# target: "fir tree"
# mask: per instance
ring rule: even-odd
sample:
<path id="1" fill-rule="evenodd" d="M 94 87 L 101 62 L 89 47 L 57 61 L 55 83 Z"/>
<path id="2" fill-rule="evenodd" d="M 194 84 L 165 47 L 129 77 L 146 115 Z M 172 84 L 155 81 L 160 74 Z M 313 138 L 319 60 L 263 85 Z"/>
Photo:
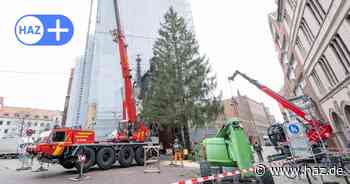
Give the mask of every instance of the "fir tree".
<path id="1" fill-rule="evenodd" d="M 159 31 L 159 35 L 153 47 L 153 57 L 151 60 L 149 87 L 143 101 L 143 116 L 149 122 L 156 122 L 163 126 L 176 128 L 182 132 L 181 136 L 178 136 L 179 140 L 184 144 L 186 148 L 190 148 L 189 131 L 189 125 L 199 127 L 214 122 L 219 114 L 222 110 L 222 106 L 220 105 L 221 95 L 216 96 L 212 94 L 216 87 L 216 77 L 212 75 L 211 69 L 207 58 L 199 54 L 199 45 L 192 30 L 188 28 L 183 17 L 179 16 L 171 7 L 164 16 L 164 20 Z"/>

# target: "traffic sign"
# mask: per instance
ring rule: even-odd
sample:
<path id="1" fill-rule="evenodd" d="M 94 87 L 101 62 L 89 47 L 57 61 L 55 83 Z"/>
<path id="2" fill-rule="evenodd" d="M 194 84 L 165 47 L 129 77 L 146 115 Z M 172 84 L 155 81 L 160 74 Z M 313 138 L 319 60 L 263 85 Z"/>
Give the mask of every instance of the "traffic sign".
<path id="1" fill-rule="evenodd" d="M 295 121 L 297 122 L 286 123 L 285 125 L 286 135 L 288 138 L 289 145 L 293 156 L 304 158 L 311 156 L 312 153 L 310 151 L 310 145 L 308 141 L 308 139 L 306 135 L 305 129 L 302 123 Z"/>
<path id="2" fill-rule="evenodd" d="M 292 123 L 288 125 L 288 129 L 290 133 L 296 135 L 300 133 L 300 129 L 298 125 L 296 124 L 292 124 Z"/>

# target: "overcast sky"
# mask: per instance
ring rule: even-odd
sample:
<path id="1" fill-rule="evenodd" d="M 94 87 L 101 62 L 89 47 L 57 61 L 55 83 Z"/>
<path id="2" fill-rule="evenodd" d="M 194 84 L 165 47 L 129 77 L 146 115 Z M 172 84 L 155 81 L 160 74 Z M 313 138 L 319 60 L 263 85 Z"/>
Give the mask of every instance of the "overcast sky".
<path id="1" fill-rule="evenodd" d="M 0 30 L 1 50 L 0 73 L 0 96 L 5 96 L 5 105 L 32 107 L 62 110 L 68 84 L 69 69 L 74 66 L 76 57 L 83 54 L 87 27 L 89 3 L 85 0 L 58 0 L 54 1 L 38 0 L 15 0 L 6 1 L 6 5 L 0 6 L 0 14 L 2 24 Z M 246 73 L 275 90 L 279 90 L 283 82 L 283 76 L 281 68 L 278 62 L 268 24 L 267 14 L 276 10 L 275 0 L 265 1 L 243 1 L 221 0 L 212 1 L 202 0 L 190 0 L 192 8 L 196 33 L 202 52 L 206 54 L 210 60 L 213 70 L 218 75 L 219 89 L 223 91 L 225 99 L 235 94 L 237 90 L 259 102 L 264 102 L 278 119 L 282 119 L 276 103 L 244 80 L 239 79 L 230 85 L 227 79 L 234 71 L 238 69 Z M 71 19 L 75 27 L 73 39 L 68 44 L 58 47 L 30 47 L 20 44 L 16 39 L 14 32 L 14 25 L 22 15 L 35 13 L 40 14 L 51 14 L 58 11 Z"/>

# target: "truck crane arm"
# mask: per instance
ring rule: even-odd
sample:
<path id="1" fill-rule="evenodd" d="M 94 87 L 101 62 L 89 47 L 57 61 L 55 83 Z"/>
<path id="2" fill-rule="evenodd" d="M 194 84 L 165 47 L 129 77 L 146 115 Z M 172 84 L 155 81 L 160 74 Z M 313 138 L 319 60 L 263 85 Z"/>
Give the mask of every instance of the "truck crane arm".
<path id="1" fill-rule="evenodd" d="M 229 76 L 229 80 L 234 81 L 235 77 L 239 75 L 241 76 L 255 86 L 266 94 L 274 99 L 281 105 L 285 108 L 289 109 L 290 110 L 300 117 L 304 119 L 307 123 L 305 124 L 312 123 L 312 120 L 311 120 L 306 117 L 306 113 L 301 110 L 300 108 L 295 105 L 291 103 L 286 99 L 266 86 L 262 84 L 261 85 L 258 81 L 251 78 L 245 74 L 237 70 L 230 78 Z"/>
<path id="2" fill-rule="evenodd" d="M 134 99 L 133 92 L 131 77 L 129 65 L 128 60 L 127 48 L 124 33 L 122 29 L 120 17 L 118 4 L 117 0 L 114 0 L 115 16 L 117 28 L 113 31 L 113 35 L 115 39 L 114 41 L 118 42 L 118 47 L 119 51 L 121 68 L 122 72 L 122 76 L 124 81 L 124 86 L 125 100 L 123 106 L 125 108 L 124 110 L 127 116 L 127 120 L 132 123 L 135 123 L 137 118 L 136 111 L 136 107 Z"/>
<path id="3" fill-rule="evenodd" d="M 118 0 L 113 0 L 115 12 L 115 16 L 116 24 L 117 28 L 111 32 L 113 37 L 114 37 L 114 41 L 117 42 L 119 51 L 120 60 L 122 75 L 124 82 L 124 98 L 122 103 L 123 109 L 123 122 L 127 122 L 127 133 L 123 132 L 119 132 L 116 136 L 116 141 L 125 140 L 129 140 L 131 137 L 131 140 L 135 140 L 138 142 L 144 142 L 146 138 L 149 134 L 149 128 L 145 127 L 144 122 L 140 122 L 139 126 L 137 130 L 133 130 L 137 121 L 137 114 L 135 100 L 133 94 L 133 87 L 131 77 L 129 64 L 128 59 L 127 47 L 124 33 L 122 29 L 118 4 Z"/>
<path id="4" fill-rule="evenodd" d="M 307 118 L 305 112 L 303 111 L 298 107 L 277 93 L 266 86 L 251 78 L 245 74 L 237 70 L 233 75 L 228 78 L 230 81 L 234 81 L 235 78 L 239 75 L 241 76 L 255 86 L 266 94 L 271 97 L 275 100 L 282 106 L 287 109 L 288 109 L 293 112 L 298 116 L 305 120 L 304 124 L 306 125 L 310 125 L 311 127 L 307 132 L 309 140 L 313 142 L 317 142 L 321 139 L 327 139 L 331 136 L 332 132 L 332 128 L 329 124 L 325 124 L 321 125 L 319 121 Z"/>

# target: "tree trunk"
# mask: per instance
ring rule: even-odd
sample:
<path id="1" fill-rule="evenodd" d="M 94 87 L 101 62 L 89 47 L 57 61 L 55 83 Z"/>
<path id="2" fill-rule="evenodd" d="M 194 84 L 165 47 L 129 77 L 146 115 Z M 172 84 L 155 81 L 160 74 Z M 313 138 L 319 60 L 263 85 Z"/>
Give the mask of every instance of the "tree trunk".
<path id="1" fill-rule="evenodd" d="M 181 134 L 181 143 L 185 148 L 186 146 L 186 142 L 184 130 L 182 127 L 182 126 L 179 127 Z"/>
<path id="2" fill-rule="evenodd" d="M 183 127 L 184 136 L 185 144 L 184 143 L 185 148 L 187 148 L 190 152 L 191 150 L 191 145 L 190 136 L 188 123 L 186 122 Z"/>

